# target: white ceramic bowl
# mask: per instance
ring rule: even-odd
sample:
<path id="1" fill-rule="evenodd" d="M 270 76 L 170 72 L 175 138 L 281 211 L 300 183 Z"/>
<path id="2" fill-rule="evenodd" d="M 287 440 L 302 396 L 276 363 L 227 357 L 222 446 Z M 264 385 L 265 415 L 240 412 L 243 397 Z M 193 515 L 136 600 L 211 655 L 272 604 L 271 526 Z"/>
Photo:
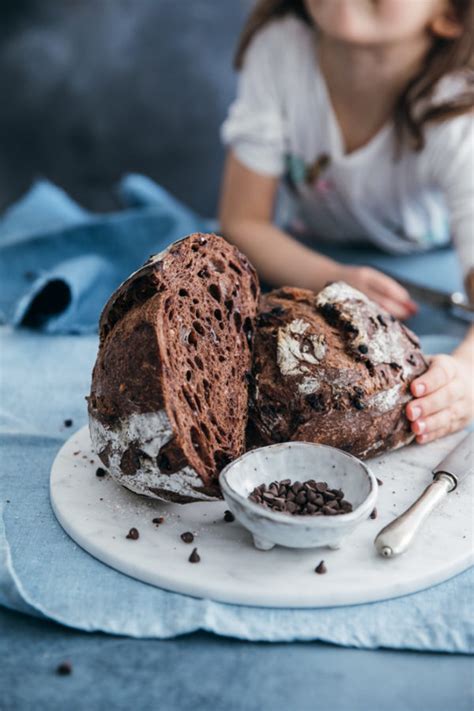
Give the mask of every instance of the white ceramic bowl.
<path id="1" fill-rule="evenodd" d="M 269 550 L 276 544 L 287 547 L 304 548 L 326 546 L 337 549 L 345 537 L 349 535 L 359 523 L 367 519 L 376 504 L 378 485 L 376 479 L 365 464 L 350 454 L 329 446 L 302 442 L 288 442 L 251 450 L 224 468 L 220 475 L 220 485 L 229 508 L 240 523 L 252 533 L 255 546 L 262 550 Z M 297 516 L 272 511 L 249 500 L 248 496 L 257 485 L 287 479 L 304 482 L 310 479 L 327 482 L 330 488 L 339 488 L 343 490 L 345 499 L 353 504 L 353 512 L 334 516 Z"/>

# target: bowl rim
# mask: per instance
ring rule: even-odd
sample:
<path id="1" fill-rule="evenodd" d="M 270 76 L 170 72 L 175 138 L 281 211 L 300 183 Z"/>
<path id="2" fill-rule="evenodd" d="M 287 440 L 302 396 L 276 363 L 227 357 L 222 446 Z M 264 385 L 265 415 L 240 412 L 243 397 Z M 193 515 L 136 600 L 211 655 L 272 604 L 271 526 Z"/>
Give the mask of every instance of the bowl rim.
<path id="1" fill-rule="evenodd" d="M 224 494 L 239 501 L 243 506 L 276 523 L 297 526 L 306 526 L 310 524 L 316 526 L 328 525 L 343 526 L 358 519 L 364 510 L 372 507 L 375 503 L 378 491 L 378 487 L 375 476 L 364 462 L 353 455 L 341 449 L 328 445 L 298 440 L 265 445 L 248 451 L 228 464 L 219 474 L 219 483 Z M 367 496 L 353 511 L 335 516 L 293 516 L 280 512 L 271 511 L 243 496 L 230 485 L 227 478 L 228 473 L 235 465 L 256 452 L 276 448 L 281 448 L 282 445 L 293 446 L 300 446 L 329 449 L 335 451 L 360 465 L 370 484 L 370 489 Z"/>

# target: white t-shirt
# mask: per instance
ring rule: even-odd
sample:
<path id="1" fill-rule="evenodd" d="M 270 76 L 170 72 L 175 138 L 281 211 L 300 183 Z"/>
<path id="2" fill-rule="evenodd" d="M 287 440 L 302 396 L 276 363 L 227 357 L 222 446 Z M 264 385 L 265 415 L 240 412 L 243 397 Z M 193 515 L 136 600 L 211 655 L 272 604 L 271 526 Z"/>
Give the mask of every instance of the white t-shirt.
<path id="1" fill-rule="evenodd" d="M 464 274 L 474 265 L 474 116 L 464 115 L 441 123 L 429 125 L 425 130 L 426 145 L 420 153 L 406 148 L 396 160 L 393 123 L 386 124 L 367 145 L 349 154 L 345 154 L 339 126 L 330 102 L 326 85 L 316 59 L 314 30 L 301 20 L 289 16 L 271 22 L 260 31 L 248 48 L 240 76 L 237 97 L 222 128 L 222 138 L 245 166 L 261 174 L 282 177 L 292 199 L 293 227 L 308 232 L 314 239 L 342 243 L 368 241 L 387 251 L 400 254 L 418 252 L 449 243 L 452 237 L 458 251 Z M 457 81 L 444 79 L 445 90 L 453 92 Z"/>

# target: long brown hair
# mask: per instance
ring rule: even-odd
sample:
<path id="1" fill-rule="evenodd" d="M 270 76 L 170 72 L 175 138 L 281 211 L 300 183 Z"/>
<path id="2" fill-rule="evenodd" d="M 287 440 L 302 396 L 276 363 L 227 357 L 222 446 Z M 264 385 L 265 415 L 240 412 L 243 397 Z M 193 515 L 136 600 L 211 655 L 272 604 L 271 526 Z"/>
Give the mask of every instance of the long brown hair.
<path id="1" fill-rule="evenodd" d="M 405 140 L 416 150 L 421 150 L 424 146 L 424 126 L 431 121 L 443 121 L 473 110 L 474 101 L 474 0 L 450 0 L 458 21 L 463 27 L 461 35 L 454 39 L 434 38 L 432 47 L 427 54 L 420 72 L 408 83 L 397 102 L 394 113 L 394 120 L 397 137 L 400 145 Z M 259 0 L 250 15 L 242 31 L 235 56 L 234 64 L 236 69 L 241 69 L 245 53 L 254 36 L 271 20 L 292 14 L 313 27 L 313 22 L 306 8 L 304 0 Z M 433 104 L 420 113 L 417 109 L 430 98 L 439 81 L 446 75 L 461 71 L 465 80 L 463 91 L 444 103 Z"/>

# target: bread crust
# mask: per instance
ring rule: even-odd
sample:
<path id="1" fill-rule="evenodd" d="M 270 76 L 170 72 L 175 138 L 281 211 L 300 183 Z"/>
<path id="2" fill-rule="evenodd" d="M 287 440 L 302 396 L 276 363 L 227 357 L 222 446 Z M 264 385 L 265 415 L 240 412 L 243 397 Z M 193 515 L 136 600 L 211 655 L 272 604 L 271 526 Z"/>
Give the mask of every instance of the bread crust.
<path id="1" fill-rule="evenodd" d="M 263 296 L 260 304 L 254 347 L 254 363 L 251 393 L 248 437 L 250 446 L 293 440 L 323 443 L 343 449 L 363 459 L 408 444 L 414 437 L 404 413 L 406 403 L 411 399 L 409 387 L 412 380 L 426 370 L 427 362 L 420 349 L 418 340 L 412 332 L 360 292 L 340 281 L 328 286 L 318 294 L 305 290 L 286 287 Z"/>

